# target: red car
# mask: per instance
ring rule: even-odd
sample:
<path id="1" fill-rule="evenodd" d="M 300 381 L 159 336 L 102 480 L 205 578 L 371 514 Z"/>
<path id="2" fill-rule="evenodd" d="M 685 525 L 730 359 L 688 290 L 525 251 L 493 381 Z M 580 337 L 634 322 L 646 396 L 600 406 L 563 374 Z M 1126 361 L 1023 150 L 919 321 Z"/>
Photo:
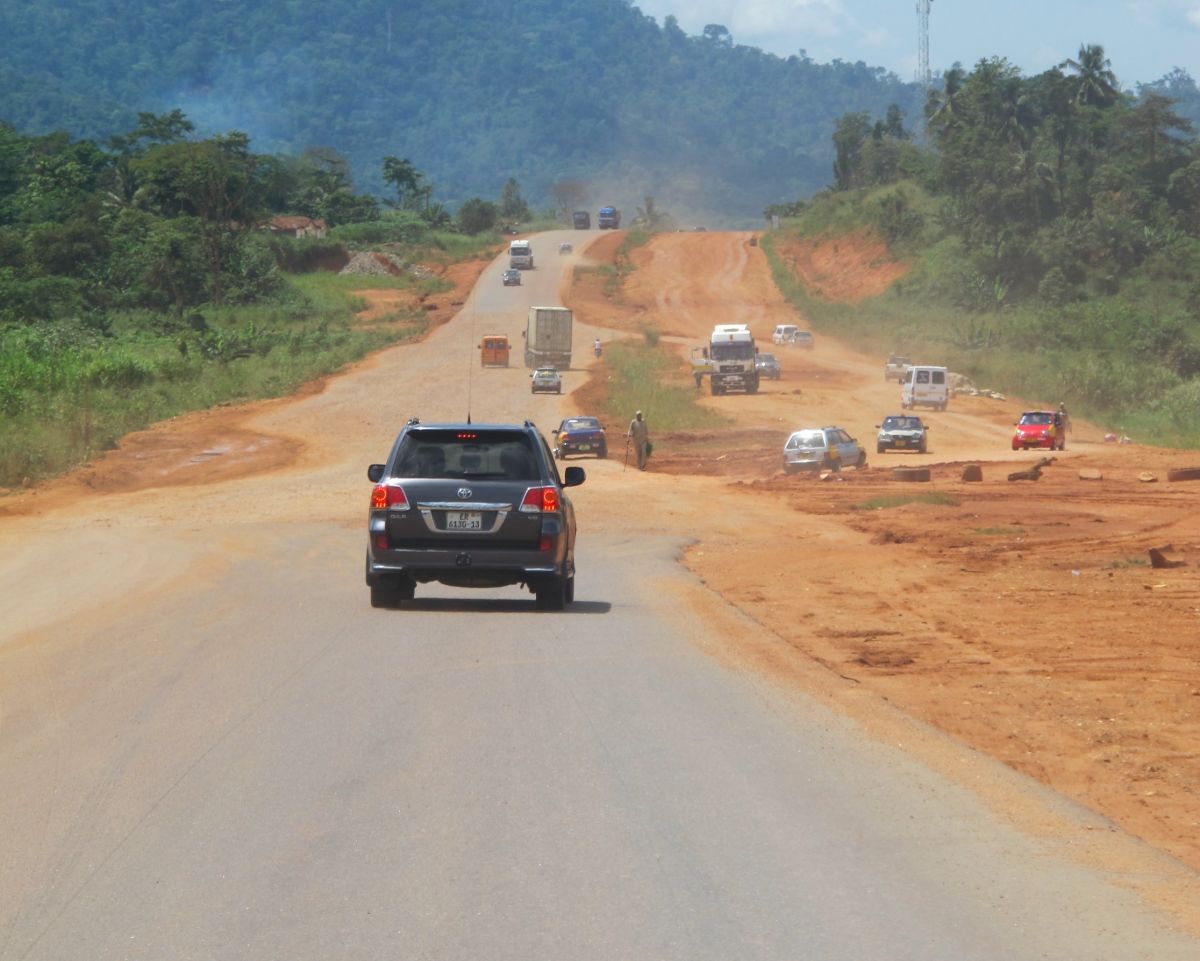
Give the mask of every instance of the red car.
<path id="1" fill-rule="evenodd" d="M 1041 410 L 1024 412 L 1015 426 L 1011 447 L 1014 451 L 1033 448 L 1044 448 L 1048 450 L 1065 450 L 1067 429 L 1064 416 L 1058 411 Z"/>

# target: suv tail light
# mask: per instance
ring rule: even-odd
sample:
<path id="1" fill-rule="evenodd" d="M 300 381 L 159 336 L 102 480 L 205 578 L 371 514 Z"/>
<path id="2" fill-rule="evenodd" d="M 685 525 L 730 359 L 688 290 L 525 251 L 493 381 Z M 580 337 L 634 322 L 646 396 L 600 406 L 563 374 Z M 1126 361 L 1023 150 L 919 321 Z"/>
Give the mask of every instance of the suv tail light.
<path id="1" fill-rule="evenodd" d="M 381 484 L 374 487 L 371 500 L 371 506 L 373 510 L 408 510 L 410 505 L 404 492 L 400 486 L 392 484 Z"/>
<path id="2" fill-rule="evenodd" d="M 528 489 L 520 507 L 520 511 L 530 513 L 555 512 L 559 510 L 559 494 L 557 488 L 552 486 L 536 487 Z"/>

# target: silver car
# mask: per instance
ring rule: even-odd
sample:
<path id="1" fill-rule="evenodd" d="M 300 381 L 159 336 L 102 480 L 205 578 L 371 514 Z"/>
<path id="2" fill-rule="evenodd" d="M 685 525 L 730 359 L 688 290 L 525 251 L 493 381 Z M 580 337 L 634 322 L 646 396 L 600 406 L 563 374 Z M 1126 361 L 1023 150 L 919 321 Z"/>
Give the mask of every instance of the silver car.
<path id="1" fill-rule="evenodd" d="M 538 368 L 531 376 L 531 393 L 551 393 L 562 394 L 562 381 L 559 372 L 554 368 Z"/>
<path id="2" fill-rule="evenodd" d="M 844 429 L 833 426 L 828 427 L 797 430 L 790 435 L 783 449 L 783 468 L 786 473 L 795 473 L 802 470 L 837 470 L 851 466 L 861 468 L 866 466 L 867 453 Z"/>

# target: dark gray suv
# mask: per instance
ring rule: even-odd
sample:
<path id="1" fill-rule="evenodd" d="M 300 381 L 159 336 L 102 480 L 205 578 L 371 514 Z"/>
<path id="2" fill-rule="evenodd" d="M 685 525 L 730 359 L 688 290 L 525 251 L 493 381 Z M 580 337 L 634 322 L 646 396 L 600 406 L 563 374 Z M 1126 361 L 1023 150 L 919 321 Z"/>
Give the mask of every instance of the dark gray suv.
<path id="1" fill-rule="evenodd" d="M 414 418 L 400 431 L 386 463 L 369 465 L 368 476 L 375 485 L 371 497 L 366 572 L 373 607 L 394 607 L 414 597 L 416 584 L 434 581 L 457 587 L 496 587 L 522 583 L 533 592 L 539 609 L 560 610 L 574 599 L 576 521 L 573 507 L 563 490 L 583 483 L 586 475 L 582 467 L 567 467 L 561 478 L 549 446 L 533 424 L 422 424 Z"/>

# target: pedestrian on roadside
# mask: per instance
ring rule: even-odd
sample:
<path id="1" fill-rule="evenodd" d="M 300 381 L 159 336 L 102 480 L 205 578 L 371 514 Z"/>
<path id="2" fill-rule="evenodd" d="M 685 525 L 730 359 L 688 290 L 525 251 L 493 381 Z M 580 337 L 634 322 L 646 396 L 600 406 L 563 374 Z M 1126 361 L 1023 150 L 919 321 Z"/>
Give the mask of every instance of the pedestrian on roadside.
<path id="1" fill-rule="evenodd" d="M 642 410 L 638 410 L 630 424 L 626 435 L 635 448 L 638 470 L 645 470 L 649 447 L 648 426 L 644 419 Z"/>

